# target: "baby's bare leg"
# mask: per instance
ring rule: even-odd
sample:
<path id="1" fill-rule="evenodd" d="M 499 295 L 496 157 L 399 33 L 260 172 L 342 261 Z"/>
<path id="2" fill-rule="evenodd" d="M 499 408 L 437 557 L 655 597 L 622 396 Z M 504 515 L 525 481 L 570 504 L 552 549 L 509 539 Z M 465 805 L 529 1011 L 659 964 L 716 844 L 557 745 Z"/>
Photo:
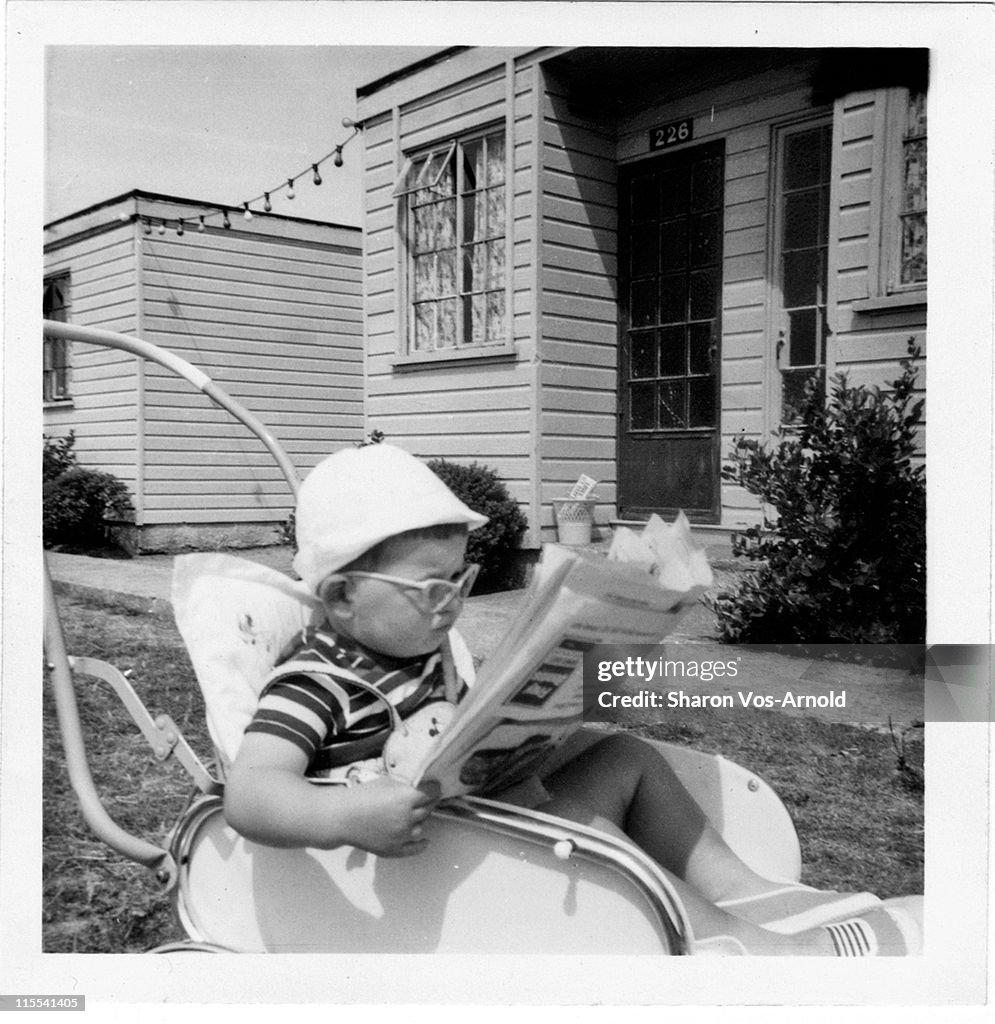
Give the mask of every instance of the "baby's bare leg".
<path id="1" fill-rule="evenodd" d="M 731 937 L 740 943 L 744 952 L 754 955 L 832 955 L 832 946 L 828 935 L 819 929 L 793 936 L 783 936 L 766 930 L 722 910 L 703 898 L 701 894 L 661 865 L 688 914 L 696 944 L 711 938 Z M 542 805 L 537 809 L 599 830 L 623 839 L 630 838 L 613 822 L 602 817 L 571 797 L 561 795 Z"/>
<path id="2" fill-rule="evenodd" d="M 868 911 L 855 925 L 833 927 L 858 928 L 863 937 L 856 942 L 836 937 L 824 926 L 789 935 L 773 932 L 715 906 L 715 901 L 735 895 L 745 896 L 769 891 L 772 883 L 753 872 L 737 857 L 709 823 L 664 759 L 651 747 L 632 736 L 617 734 L 592 746 L 543 781 L 552 798 L 537 809 L 634 841 L 660 864 L 686 908 L 696 941 L 727 936 L 739 941 L 745 952 L 754 955 L 858 955 L 851 950 L 862 945 L 884 955 L 907 952 L 903 935 L 884 909 Z"/>
<path id="3" fill-rule="evenodd" d="M 557 808 L 581 807 L 622 831 L 669 872 L 687 882 L 710 902 L 768 892 L 773 884 L 751 870 L 733 852 L 698 807 L 664 758 L 651 746 L 631 735 L 619 733 L 597 742 L 543 781 L 552 796 L 549 813 L 560 813 Z M 562 815 L 577 820 L 571 813 Z"/>

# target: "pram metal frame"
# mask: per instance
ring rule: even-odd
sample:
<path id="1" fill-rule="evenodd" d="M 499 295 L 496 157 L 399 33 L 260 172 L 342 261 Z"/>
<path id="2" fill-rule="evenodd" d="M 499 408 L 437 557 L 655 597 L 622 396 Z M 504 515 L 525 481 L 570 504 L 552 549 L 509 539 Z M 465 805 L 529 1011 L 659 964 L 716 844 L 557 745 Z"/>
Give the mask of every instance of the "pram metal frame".
<path id="1" fill-rule="evenodd" d="M 175 757 L 191 776 L 198 790 L 205 795 L 220 795 L 223 791 L 223 784 L 213 776 L 187 742 L 176 723 L 168 714 L 162 713 L 153 718 L 125 676 L 114 666 L 98 659 L 69 656 L 69 662 L 74 675 L 86 675 L 104 680 L 111 686 L 152 748 L 157 760 L 164 761 L 171 756 Z"/>
<path id="2" fill-rule="evenodd" d="M 160 883 L 174 894 L 178 915 L 191 940 L 163 945 L 154 952 L 198 951 L 219 952 L 231 949 L 200 930 L 194 915 L 184 904 L 185 875 L 200 824 L 220 812 L 223 784 L 209 772 L 167 714 L 152 717 L 127 679 L 113 666 L 96 659 L 68 656 L 47 559 L 44 563 L 45 630 L 44 647 L 70 779 L 84 818 L 97 837 L 118 853 L 151 869 Z M 108 814 L 90 774 L 73 682 L 74 673 L 100 678 L 115 690 L 160 762 L 175 756 L 192 778 L 197 791 L 173 831 L 168 850 L 123 830 Z M 623 873 L 653 911 L 663 952 L 680 955 L 691 952 L 692 930 L 682 903 L 662 869 L 638 847 L 601 832 L 559 818 L 478 797 L 465 797 L 439 805 L 433 817 L 532 840 L 541 840 L 558 861 L 599 858 Z M 278 441 L 253 414 L 230 396 L 200 370 L 182 358 L 143 339 L 94 328 L 44 321 L 45 335 L 121 350 L 157 363 L 181 376 L 247 427 L 272 454 L 296 497 L 300 478 Z M 734 765 L 737 786 L 744 782 L 751 794 L 779 805 L 778 826 L 788 823 L 794 845 L 777 856 L 786 877 L 800 867 L 796 838 L 786 811 L 765 783 Z M 729 779 L 721 783 L 729 793 Z"/>
<path id="3" fill-rule="evenodd" d="M 56 714 L 62 739 L 70 781 L 85 821 L 98 838 L 118 853 L 153 870 L 158 881 L 168 889 L 175 885 L 177 878 L 176 863 L 168 851 L 126 831 L 110 817 L 94 784 L 87 757 L 73 681 L 73 663 L 67 654 L 55 599 L 54 588 L 46 561 L 43 570 L 45 608 L 44 650 L 55 702 Z"/>

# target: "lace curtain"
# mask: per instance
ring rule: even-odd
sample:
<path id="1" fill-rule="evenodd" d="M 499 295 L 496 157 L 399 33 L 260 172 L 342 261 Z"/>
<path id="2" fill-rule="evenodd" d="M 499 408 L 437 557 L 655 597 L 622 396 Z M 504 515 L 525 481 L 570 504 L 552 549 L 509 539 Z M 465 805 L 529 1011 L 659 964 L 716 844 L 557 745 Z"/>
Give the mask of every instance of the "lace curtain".
<path id="1" fill-rule="evenodd" d="M 505 296 L 506 221 L 505 206 L 505 144 L 502 132 L 456 144 L 444 152 L 439 149 L 412 163 L 406 179 L 417 184 L 409 193 L 413 267 L 414 351 L 425 351 L 502 342 L 506 339 Z"/>

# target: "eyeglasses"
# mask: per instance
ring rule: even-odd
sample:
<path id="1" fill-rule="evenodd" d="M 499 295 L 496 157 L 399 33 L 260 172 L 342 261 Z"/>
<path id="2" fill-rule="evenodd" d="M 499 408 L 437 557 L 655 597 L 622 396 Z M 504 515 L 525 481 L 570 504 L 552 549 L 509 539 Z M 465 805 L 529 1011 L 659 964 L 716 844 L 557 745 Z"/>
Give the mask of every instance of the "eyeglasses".
<path id="1" fill-rule="evenodd" d="M 465 600 L 471 591 L 480 568 L 479 564 L 469 564 L 457 579 L 449 581 L 440 579 L 427 579 L 422 582 L 375 572 L 353 571 L 342 574 L 349 577 L 358 577 L 378 580 L 394 584 L 417 592 L 416 603 L 422 611 L 428 614 L 438 614 L 449 608 L 452 603 Z"/>

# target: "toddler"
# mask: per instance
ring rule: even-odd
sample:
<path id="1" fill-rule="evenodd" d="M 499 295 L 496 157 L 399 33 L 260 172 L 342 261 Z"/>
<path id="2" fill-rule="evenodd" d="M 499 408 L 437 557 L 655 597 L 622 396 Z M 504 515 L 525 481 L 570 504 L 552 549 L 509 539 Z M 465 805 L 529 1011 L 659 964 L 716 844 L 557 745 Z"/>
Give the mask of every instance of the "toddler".
<path id="1" fill-rule="evenodd" d="M 271 846 L 330 848 L 348 844 L 388 858 L 415 855 L 424 850 L 423 824 L 439 798 L 435 787 L 416 788 L 381 774 L 350 787 L 313 785 L 307 779 L 341 772 L 378 756 L 394 725 L 433 700 L 458 701 L 467 683 L 456 673 L 450 632 L 475 579 L 476 567 L 464 564 L 468 534 L 488 520 L 467 507 L 421 462 L 395 446 L 380 444 L 341 450 L 320 463 L 301 485 L 296 514 L 298 552 L 293 565 L 324 607 L 325 623 L 301 632 L 270 675 L 225 784 L 225 811 L 228 822 L 246 837 Z M 739 860 L 704 816 L 665 761 L 650 745 L 624 733 L 601 740 L 544 779 L 545 800 L 537 809 L 626 837 L 640 846 L 667 871 L 686 906 L 700 950 L 760 954 L 862 955 L 916 953 L 916 906 L 853 896 L 860 917 L 798 931 L 810 918 L 815 924 L 828 895 L 804 887 L 778 885 L 756 874 Z M 770 897 L 775 897 L 780 921 L 770 922 Z"/>

